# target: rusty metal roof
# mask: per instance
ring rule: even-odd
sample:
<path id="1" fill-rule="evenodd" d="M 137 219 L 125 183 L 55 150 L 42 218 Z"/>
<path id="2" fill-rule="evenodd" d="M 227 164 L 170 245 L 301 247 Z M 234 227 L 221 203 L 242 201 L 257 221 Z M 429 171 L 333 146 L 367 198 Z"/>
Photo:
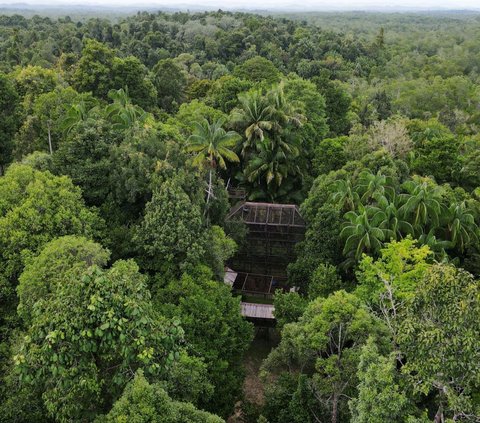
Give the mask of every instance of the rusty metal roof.
<path id="1" fill-rule="evenodd" d="M 305 228 L 305 222 L 300 214 L 298 206 L 293 204 L 261 203 L 263 202 L 243 202 L 233 207 L 226 219 L 229 220 L 240 220 L 247 224 L 261 225 Z"/>

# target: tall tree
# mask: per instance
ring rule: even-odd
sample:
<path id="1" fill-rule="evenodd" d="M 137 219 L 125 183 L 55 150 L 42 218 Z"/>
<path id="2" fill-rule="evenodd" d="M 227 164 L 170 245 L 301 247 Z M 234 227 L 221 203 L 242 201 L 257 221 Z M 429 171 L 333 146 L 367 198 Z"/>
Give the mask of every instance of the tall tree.
<path id="1" fill-rule="evenodd" d="M 76 66 L 73 76 L 73 84 L 76 89 L 81 92 L 92 92 L 94 96 L 104 99 L 106 99 L 109 91 L 113 88 L 112 83 L 111 73 L 114 68 L 114 61 L 115 55 L 114 51 L 98 41 L 89 38 L 85 43 L 81 57 Z"/>
<path id="2" fill-rule="evenodd" d="M 413 179 L 404 183 L 403 187 L 407 193 L 399 195 L 402 205 L 399 209 L 399 213 L 409 220 L 413 227 L 417 236 L 422 234 L 428 232 L 428 229 L 437 228 L 439 225 L 439 220 L 442 214 L 443 210 L 440 200 L 441 188 L 430 179 L 415 177 Z"/>
<path id="3" fill-rule="evenodd" d="M 3 175 L 6 165 L 9 164 L 12 158 L 13 145 L 13 138 L 19 123 L 18 109 L 19 105 L 19 100 L 18 95 L 13 84 L 7 76 L 1 73 L 0 74 L 0 176 Z"/>
<path id="4" fill-rule="evenodd" d="M 114 404 L 112 408 L 107 415 L 97 418 L 96 423 L 114 423 L 130 421 L 141 422 L 153 421 L 159 423 L 184 423 L 188 422 L 203 423 L 222 423 L 222 419 L 212 414 L 196 409 L 192 404 L 175 401 L 171 399 L 160 384 L 150 384 L 140 369 L 135 375 L 134 379 L 126 386 L 122 395 Z"/>
<path id="5" fill-rule="evenodd" d="M 378 253 L 384 242 L 389 240 L 393 235 L 390 229 L 384 228 L 381 224 L 385 219 L 385 213 L 381 210 L 375 207 L 368 206 L 366 207 L 360 207 L 359 212 L 351 211 L 346 213 L 345 217 L 348 221 L 344 226 L 340 234 L 341 238 L 345 239 L 345 243 L 343 252 L 348 257 L 358 260 L 364 252 L 369 253 Z"/>
<path id="6" fill-rule="evenodd" d="M 374 342 L 373 337 L 369 339 L 362 349 L 359 362 L 357 376 L 359 381 L 357 398 L 352 399 L 349 403 L 352 416 L 351 423 L 383 423 L 387 421 L 403 422 L 407 422 L 410 407 L 409 400 L 406 394 L 399 385 L 396 367 L 395 356 L 388 357 L 380 355 L 377 347 Z"/>
<path id="7" fill-rule="evenodd" d="M 105 108 L 106 118 L 113 123 L 113 128 L 120 131 L 123 131 L 144 125 L 149 121 L 152 122 L 153 120 L 148 113 L 147 113 L 139 106 L 132 104 L 129 96 L 128 87 L 127 89 L 111 90 L 108 95 L 114 101 Z"/>
<path id="8" fill-rule="evenodd" d="M 184 101 L 187 82 L 185 71 L 172 59 L 162 59 L 153 67 L 153 82 L 157 91 L 158 105 L 168 112 L 172 112 L 178 109 L 179 105 Z"/>
<path id="9" fill-rule="evenodd" d="M 87 208 L 82 198 L 80 189 L 74 186 L 69 178 L 55 176 L 48 172 L 37 171 L 26 165 L 16 164 L 10 167 L 4 177 L 0 178 L 0 254 L 0 268 L 4 275 L 14 282 L 22 270 L 26 259 L 32 255 L 36 255 L 45 244 L 54 238 L 65 235 L 84 235 L 91 238 L 99 234 L 95 231 L 101 228 L 101 221 L 94 211 Z"/>
<path id="10" fill-rule="evenodd" d="M 480 313 L 480 284 L 467 272 L 449 265 L 440 264 L 432 267 L 419 285 L 412 300 L 408 303 L 402 318 L 398 338 L 401 349 L 406 357 L 406 364 L 402 370 L 410 376 L 416 391 L 426 394 L 431 392 L 436 394 L 437 411 L 435 421 L 440 423 L 446 419 L 473 421 L 480 415 L 480 407 L 477 396 L 480 377 L 478 340 L 480 336 L 480 326 L 477 318 Z"/>
<path id="11" fill-rule="evenodd" d="M 407 300 L 413 297 L 417 288 L 422 281 L 425 274 L 431 266 L 433 254 L 428 245 L 418 246 L 416 241 L 409 237 L 400 241 L 394 241 L 386 245 L 380 252 L 380 257 L 375 260 L 370 256 L 364 256 L 360 263 L 357 273 L 358 285 L 355 292 L 377 315 L 385 321 L 392 335 L 396 335 L 402 312 Z"/>
<path id="12" fill-rule="evenodd" d="M 44 246 L 38 256 L 28 262 L 19 278 L 19 284 L 17 288 L 19 303 L 17 310 L 25 324 L 29 325 L 36 314 L 36 307 L 50 298 L 64 281 L 66 277 L 76 272 L 81 273 L 94 264 L 103 268 L 107 263 L 110 254 L 100 245 L 81 236 L 68 235 L 54 239 Z"/>
<path id="13" fill-rule="evenodd" d="M 356 373 L 362 348 L 370 335 L 377 334 L 380 340 L 385 334 L 385 327 L 379 320 L 372 316 L 358 298 L 343 291 L 337 291 L 326 299 L 320 297 L 311 302 L 298 322 L 285 325 L 282 331 L 282 338 L 278 347 L 271 352 L 264 365 L 267 370 L 282 370 L 293 375 L 299 385 L 305 380 L 305 401 L 309 393 L 314 397 L 314 403 L 310 403 L 306 413 L 312 421 L 328 421 L 335 423 L 348 420 L 349 416 L 347 401 L 355 392 L 357 382 Z"/>
<path id="14" fill-rule="evenodd" d="M 152 307 L 145 277 L 138 272 L 138 266 L 132 261 L 118 261 L 108 270 L 102 270 L 94 265 L 81 274 L 66 272 L 64 279 L 57 286 L 54 294 L 40 305 L 14 358 L 14 362 L 20 373 L 20 382 L 39 389 L 49 414 L 59 421 L 92 421 L 98 413 L 109 409 L 112 403 L 119 395 L 136 370 L 140 368 L 153 378 L 160 378 L 166 374 L 179 348 L 183 332 L 178 326 L 157 314 Z"/>
<path id="15" fill-rule="evenodd" d="M 224 417 L 228 417 L 236 400 L 241 392 L 243 371 L 241 363 L 253 335 L 253 326 L 240 315 L 240 302 L 238 297 L 232 297 L 230 290 L 223 282 L 212 280 L 212 273 L 207 269 L 198 267 L 188 274 L 184 274 L 180 280 L 174 280 L 162 289 L 158 290 L 154 299 L 159 308 L 166 316 L 179 319 L 185 332 L 185 338 L 189 344 L 188 349 L 190 354 L 203 358 L 208 370 L 208 377 L 214 388 L 212 395 L 199 398 L 199 405 L 203 408 L 216 413 Z"/>
<path id="16" fill-rule="evenodd" d="M 144 217 L 137 227 L 134 237 L 134 242 L 138 251 L 142 255 L 138 258 L 144 268 L 151 271 L 160 271 L 174 277 L 181 274 L 185 270 L 197 264 L 204 255 L 207 237 L 202 222 L 202 217 L 198 205 L 192 202 L 181 186 L 181 181 L 177 177 L 166 181 L 157 189 L 153 193 L 151 201 L 146 205 Z"/>
<path id="17" fill-rule="evenodd" d="M 272 107 L 267 98 L 263 96 L 261 90 L 253 90 L 238 96 L 240 106 L 234 109 L 231 114 L 232 118 L 232 123 L 242 129 L 245 135 L 245 141 L 242 152 L 243 156 L 255 149 L 256 143 L 264 140 L 266 133 L 273 128 L 272 112 L 273 113 Z"/>
<path id="18" fill-rule="evenodd" d="M 447 239 L 451 240 L 452 247 L 457 248 L 461 254 L 462 254 L 469 245 L 478 245 L 479 232 L 479 228 L 475 221 L 474 215 L 471 210 L 469 210 L 465 202 L 451 204 L 446 213 L 447 227 Z"/>
<path id="19" fill-rule="evenodd" d="M 212 174 L 218 165 L 221 169 L 226 169 L 226 161 L 235 162 L 239 162 L 240 160 L 236 153 L 232 150 L 240 137 L 235 131 L 230 131 L 226 132 L 223 128 L 224 121 L 220 119 L 213 123 L 209 123 L 205 118 L 203 121 L 194 123 L 194 127 L 193 134 L 189 137 L 186 151 L 197 153 L 193 161 L 194 165 L 202 167 L 206 164 L 209 168 L 209 178 L 206 205 L 208 205 L 210 199 L 213 194 L 213 185 Z"/>

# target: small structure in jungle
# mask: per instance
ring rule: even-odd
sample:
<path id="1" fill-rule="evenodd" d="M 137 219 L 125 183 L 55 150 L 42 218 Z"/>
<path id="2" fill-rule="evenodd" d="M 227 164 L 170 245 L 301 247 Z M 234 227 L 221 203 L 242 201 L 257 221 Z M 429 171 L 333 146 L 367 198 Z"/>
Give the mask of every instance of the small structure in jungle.
<path id="1" fill-rule="evenodd" d="M 287 290 L 291 288 L 287 286 L 287 266 L 294 258 L 294 248 L 296 243 L 303 240 L 305 232 L 305 222 L 300 213 L 298 206 L 290 204 L 279 204 L 247 201 L 240 203 L 233 207 L 227 217 L 227 221 L 242 221 L 247 227 L 248 231 L 245 243 L 228 263 L 227 278 L 233 279 L 232 290 L 245 298 L 256 297 L 255 303 L 261 302 L 261 298 L 270 303 L 274 293 L 278 289 Z M 231 276 L 228 272 L 233 272 Z"/>

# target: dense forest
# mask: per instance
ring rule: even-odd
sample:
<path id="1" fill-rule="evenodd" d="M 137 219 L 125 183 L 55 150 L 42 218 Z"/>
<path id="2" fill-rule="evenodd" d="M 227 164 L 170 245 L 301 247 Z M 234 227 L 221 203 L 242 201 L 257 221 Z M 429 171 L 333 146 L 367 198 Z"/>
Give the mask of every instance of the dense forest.
<path id="1" fill-rule="evenodd" d="M 113 20 L 0 16 L 0 422 L 193 423 L 240 422 L 247 423 L 411 423 L 480 422 L 480 13 L 404 14 L 302 14 L 271 16 L 217 11 L 201 13 L 142 13 Z M 240 314 L 240 299 L 224 281 L 225 265 L 245 241 L 246 226 L 225 219 L 232 205 L 231 188 L 243 190 L 248 201 L 298 205 L 307 225 L 304 239 L 296 245 L 296 257 L 288 266 L 288 291 L 277 290 L 273 300 L 279 340 L 261 364 L 262 402 L 252 403 L 243 389 L 244 357 L 256 333 L 254 325 Z"/>

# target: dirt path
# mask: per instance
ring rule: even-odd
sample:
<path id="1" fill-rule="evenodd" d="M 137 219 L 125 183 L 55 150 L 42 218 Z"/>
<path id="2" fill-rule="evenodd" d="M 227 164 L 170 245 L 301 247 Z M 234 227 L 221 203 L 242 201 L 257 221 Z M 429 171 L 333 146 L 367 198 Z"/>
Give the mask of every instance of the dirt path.
<path id="1" fill-rule="evenodd" d="M 257 405 L 262 406 L 264 402 L 264 387 L 259 377 L 259 373 L 263 360 L 267 357 L 271 350 L 276 344 L 274 340 L 266 338 L 265 333 L 258 332 L 245 356 L 244 361 L 246 375 L 243 386 L 245 400 Z"/>

